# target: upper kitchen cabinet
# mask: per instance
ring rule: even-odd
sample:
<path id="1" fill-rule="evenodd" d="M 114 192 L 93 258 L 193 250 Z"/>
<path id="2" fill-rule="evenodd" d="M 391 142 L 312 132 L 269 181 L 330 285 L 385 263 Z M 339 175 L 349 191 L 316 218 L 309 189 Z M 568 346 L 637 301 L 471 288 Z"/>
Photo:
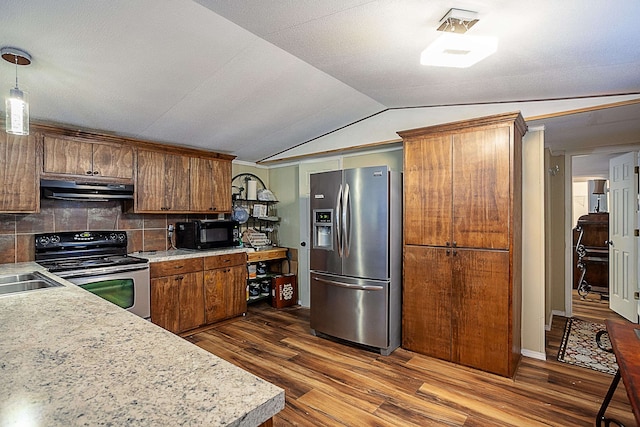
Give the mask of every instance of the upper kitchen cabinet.
<path id="1" fill-rule="evenodd" d="M 37 163 L 36 137 L 34 135 L 22 136 L 11 135 L 1 131 L 0 136 L 0 213 L 33 213 L 39 211 L 39 183 Z"/>
<path id="2" fill-rule="evenodd" d="M 512 378 L 520 358 L 521 276 L 522 138 L 527 126 L 519 113 L 508 113 L 459 122 L 401 132 L 404 148 L 404 193 L 403 318 L 402 347 L 414 351 Z"/>
<path id="3" fill-rule="evenodd" d="M 136 203 L 135 212 L 144 213 L 195 213 L 214 214 L 231 212 L 231 161 L 233 157 L 212 153 L 197 152 L 193 150 L 159 150 L 139 148 L 137 152 Z"/>
<path id="4" fill-rule="evenodd" d="M 405 169 L 405 243 L 419 245 L 508 249 L 510 232 L 509 219 L 512 213 L 510 205 L 511 156 L 512 146 L 509 127 L 503 126 L 471 130 L 455 134 L 413 137 L 405 139 L 405 159 L 409 169 Z"/>
<path id="5" fill-rule="evenodd" d="M 43 141 L 43 175 L 48 176 L 83 178 L 89 177 L 93 180 L 104 181 L 124 182 L 129 183 L 133 181 L 134 161 L 133 147 L 115 142 L 106 142 L 61 136 L 55 136 L 45 135 Z"/>
<path id="6" fill-rule="evenodd" d="M 137 153 L 136 202 L 135 211 L 148 213 L 189 212 L 190 208 L 190 158 L 182 155 L 139 149 Z"/>
<path id="7" fill-rule="evenodd" d="M 227 160 L 214 159 L 195 157 L 191 157 L 190 162 L 190 211 L 195 212 L 210 213 L 231 212 L 231 175 L 232 171 L 231 162 Z"/>

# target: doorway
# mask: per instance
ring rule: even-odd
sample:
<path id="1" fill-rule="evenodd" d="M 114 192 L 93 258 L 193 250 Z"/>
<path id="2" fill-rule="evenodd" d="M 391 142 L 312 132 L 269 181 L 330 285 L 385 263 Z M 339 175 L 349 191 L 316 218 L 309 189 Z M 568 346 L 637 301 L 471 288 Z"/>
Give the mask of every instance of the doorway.
<path id="1" fill-rule="evenodd" d="M 567 162 L 570 166 L 571 174 L 567 201 L 571 208 L 570 223 L 565 225 L 570 229 L 571 242 L 566 264 L 567 278 L 565 293 L 565 301 L 567 316 L 575 315 L 574 306 L 579 300 L 579 311 L 582 316 L 589 315 L 589 309 L 601 314 L 603 310 L 614 312 L 610 307 L 610 281 L 613 276 L 613 286 L 620 283 L 615 269 L 616 261 L 610 262 L 609 257 L 611 240 L 609 234 L 610 223 L 615 227 L 615 222 L 624 210 L 619 202 L 613 203 L 609 193 L 611 159 L 618 159 L 623 154 L 634 150 L 634 147 L 626 147 L 621 151 L 619 146 L 618 149 L 594 154 L 575 154 L 568 157 Z M 637 257 L 630 257 L 635 264 L 631 271 L 636 271 Z M 615 300 L 618 295 L 613 295 Z"/>

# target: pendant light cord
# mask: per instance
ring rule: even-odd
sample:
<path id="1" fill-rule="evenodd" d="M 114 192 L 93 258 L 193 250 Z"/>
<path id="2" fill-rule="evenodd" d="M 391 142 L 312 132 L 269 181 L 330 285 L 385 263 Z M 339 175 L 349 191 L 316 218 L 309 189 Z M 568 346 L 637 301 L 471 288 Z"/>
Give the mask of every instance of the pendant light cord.
<path id="1" fill-rule="evenodd" d="M 16 55 L 14 55 L 15 63 L 15 68 L 16 84 L 15 88 L 18 89 L 18 56 Z"/>

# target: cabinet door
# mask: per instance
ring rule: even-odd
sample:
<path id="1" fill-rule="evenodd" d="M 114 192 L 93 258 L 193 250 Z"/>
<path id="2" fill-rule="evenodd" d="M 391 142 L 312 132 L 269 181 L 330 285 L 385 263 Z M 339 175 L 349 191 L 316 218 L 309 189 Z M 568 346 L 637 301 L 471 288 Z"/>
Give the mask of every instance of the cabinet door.
<path id="1" fill-rule="evenodd" d="M 197 273 L 189 273 L 177 276 L 173 276 L 178 285 L 179 317 L 179 327 L 181 332 L 201 326 L 205 323 L 204 306 L 203 275 L 201 271 Z"/>
<path id="2" fill-rule="evenodd" d="M 446 246 L 447 242 L 451 242 L 451 211 L 452 201 L 451 166 L 452 156 L 450 136 L 443 136 L 429 137 L 413 137 L 404 143 L 404 236 L 405 244 L 440 246 Z"/>
<path id="3" fill-rule="evenodd" d="M 205 271 L 204 280 L 205 318 L 207 324 L 246 313 L 247 308 L 246 297 L 246 265 L 238 265 L 227 268 L 223 268 Z"/>
<path id="4" fill-rule="evenodd" d="M 144 150 L 138 150 L 137 156 L 136 201 L 138 211 L 162 211 L 165 204 L 165 164 L 164 153 Z"/>
<path id="5" fill-rule="evenodd" d="M 137 212 L 154 212 L 166 211 L 189 212 L 189 172 L 190 166 L 189 157 L 168 154 L 152 151 L 138 150 L 138 167 L 136 183 L 137 201 Z"/>
<path id="6" fill-rule="evenodd" d="M 207 324 L 215 322 L 226 318 L 225 286 L 227 283 L 227 273 L 228 269 L 220 269 L 208 270 L 204 272 L 204 290 L 205 312 L 205 320 Z"/>
<path id="7" fill-rule="evenodd" d="M 228 304 L 226 313 L 227 317 L 234 317 L 247 312 L 247 293 L 246 289 L 247 283 L 247 270 L 246 265 L 238 265 L 227 269 L 227 273 L 228 287 L 225 300 L 226 299 Z"/>
<path id="8" fill-rule="evenodd" d="M 96 176 L 118 178 L 129 179 L 133 179 L 133 149 L 127 146 L 112 144 L 93 144 L 93 174 Z"/>
<path id="9" fill-rule="evenodd" d="M 509 253 L 505 251 L 471 250 L 457 249 L 453 264 L 453 340 L 454 346 L 452 358 L 454 362 L 502 375 L 510 376 L 508 369 L 512 350 L 510 345 L 512 314 L 511 290 L 509 272 Z"/>
<path id="10" fill-rule="evenodd" d="M 230 161 L 217 160 L 213 160 L 213 181 L 214 185 L 213 192 L 213 204 L 216 208 L 217 211 L 228 212 L 232 211 L 231 201 L 232 197 L 231 192 L 232 170 L 232 165 Z"/>
<path id="11" fill-rule="evenodd" d="M 221 161 L 213 159 L 197 158 L 191 158 L 190 183 L 190 193 L 191 197 L 190 210 L 196 212 L 231 212 L 231 163 L 228 161 Z"/>
<path id="12" fill-rule="evenodd" d="M 459 247 L 502 249 L 508 249 L 509 243 L 511 208 L 510 183 L 511 179 L 510 166 L 510 127 L 497 127 L 454 135 L 453 146 L 454 165 L 453 170 L 453 239 Z"/>
<path id="13" fill-rule="evenodd" d="M 415 246 L 404 246 L 403 285 L 402 347 L 414 351 L 434 357 L 447 360 L 451 360 L 451 291 L 451 265 L 452 253 L 450 249 Z"/>
<path id="14" fill-rule="evenodd" d="M 178 302 L 179 300 L 178 287 L 172 275 L 167 277 L 155 278 L 150 280 L 151 288 L 151 293 L 150 297 L 151 301 L 151 322 L 174 333 L 178 333 L 180 328 L 179 321 L 179 309 Z"/>
<path id="15" fill-rule="evenodd" d="M 43 145 L 43 173 L 65 174 L 85 176 L 93 176 L 92 154 L 93 150 L 91 143 L 69 139 L 44 136 Z"/>
<path id="16" fill-rule="evenodd" d="M 189 201 L 190 197 L 189 180 L 190 158 L 185 156 L 167 154 L 165 157 L 165 175 L 163 179 L 165 183 L 165 199 L 164 210 L 183 212 L 189 211 Z"/>
<path id="17" fill-rule="evenodd" d="M 209 212 L 216 211 L 214 199 L 214 167 L 212 159 L 196 158 L 190 158 L 190 210 L 194 212 Z"/>
<path id="18" fill-rule="evenodd" d="M 6 213 L 15 212 L 37 212 L 39 208 L 39 199 L 38 182 L 36 170 L 36 143 L 35 136 L 17 136 L 0 132 L 0 212 Z"/>

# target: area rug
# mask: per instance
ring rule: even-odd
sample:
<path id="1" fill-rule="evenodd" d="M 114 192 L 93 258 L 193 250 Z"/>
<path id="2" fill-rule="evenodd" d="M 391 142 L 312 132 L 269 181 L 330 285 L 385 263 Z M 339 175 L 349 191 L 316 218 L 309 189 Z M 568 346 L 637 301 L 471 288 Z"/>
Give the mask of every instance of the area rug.
<path id="1" fill-rule="evenodd" d="M 570 318 L 567 322 L 564 334 L 557 359 L 558 361 L 614 375 L 618 368 L 614 354 L 598 348 L 595 338 L 597 332 L 606 329 L 604 324 L 585 321 L 575 318 Z M 601 342 L 605 347 L 610 348 L 610 344 L 606 333 L 601 337 Z"/>

